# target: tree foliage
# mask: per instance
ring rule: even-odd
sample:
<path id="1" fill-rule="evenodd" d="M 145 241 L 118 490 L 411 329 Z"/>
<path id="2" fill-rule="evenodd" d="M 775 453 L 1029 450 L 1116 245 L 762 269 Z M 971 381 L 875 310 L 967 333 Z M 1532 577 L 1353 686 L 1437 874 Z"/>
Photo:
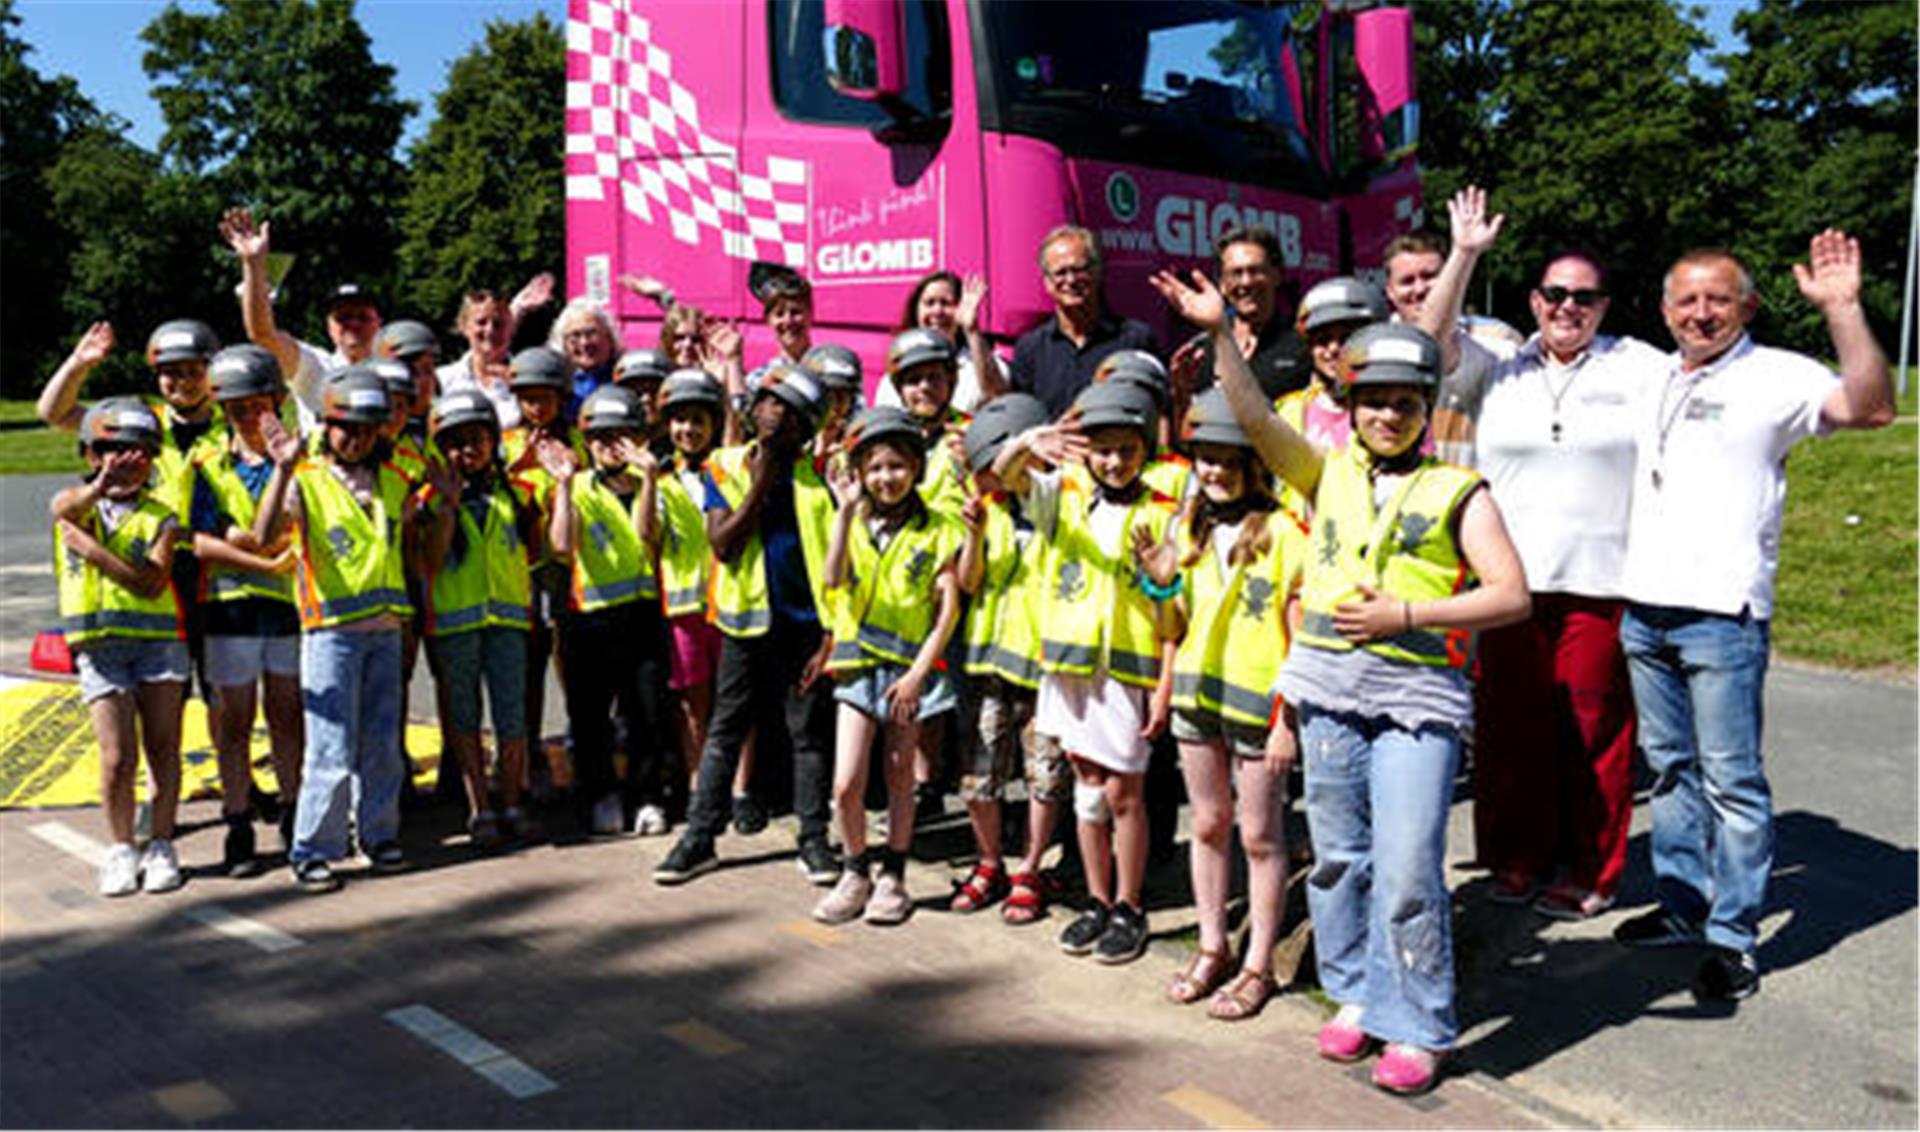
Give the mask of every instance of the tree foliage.
<path id="1" fill-rule="evenodd" d="M 386 293 L 393 286 L 396 208 L 405 191 L 405 171 L 394 152 L 411 106 L 394 92 L 392 68 L 373 59 L 368 36 L 355 18 L 352 0 L 218 0 L 209 13 L 190 13 L 171 3 L 141 34 L 148 47 L 142 61 L 166 124 L 158 152 L 167 171 L 200 176 L 212 189 L 216 212 L 203 218 L 199 230 L 211 244 L 219 203 L 248 204 L 272 220 L 275 239 L 301 256 L 282 303 L 282 320 L 289 328 L 318 330 L 317 302 L 337 283 L 352 280 Z"/>
<path id="2" fill-rule="evenodd" d="M 564 242 L 564 99 L 565 43 L 561 29 L 540 12 L 529 22 L 489 22 L 484 42 L 454 62 L 435 102 L 436 117 L 412 152 L 412 178 L 400 217 L 405 307 L 433 321 L 451 316 L 465 290 L 479 286 L 509 290 L 522 279 L 555 266 Z"/>

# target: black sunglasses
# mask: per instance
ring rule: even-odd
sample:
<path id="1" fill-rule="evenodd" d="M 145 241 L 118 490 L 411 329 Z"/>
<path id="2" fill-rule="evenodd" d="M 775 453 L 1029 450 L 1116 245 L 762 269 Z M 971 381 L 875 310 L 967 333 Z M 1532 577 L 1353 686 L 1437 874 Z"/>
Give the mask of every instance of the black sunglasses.
<path id="1" fill-rule="evenodd" d="M 1571 298 L 1576 305 L 1583 307 L 1592 307 L 1609 296 L 1604 289 L 1592 288 L 1571 289 L 1558 285 L 1548 285 L 1536 288 L 1538 295 L 1551 306 L 1556 306 Z"/>

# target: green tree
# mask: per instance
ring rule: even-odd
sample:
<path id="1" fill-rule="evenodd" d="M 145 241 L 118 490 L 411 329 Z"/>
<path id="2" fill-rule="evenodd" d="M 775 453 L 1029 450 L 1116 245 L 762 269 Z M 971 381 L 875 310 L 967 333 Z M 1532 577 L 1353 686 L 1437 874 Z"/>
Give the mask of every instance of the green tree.
<path id="1" fill-rule="evenodd" d="M 158 151 L 167 172 L 203 175 L 218 203 L 247 204 L 272 222 L 276 246 L 299 255 L 281 315 L 284 327 L 318 337 L 318 302 L 337 281 L 354 280 L 386 293 L 393 284 L 397 204 L 405 191 L 404 170 L 393 154 L 411 105 L 394 94 L 392 68 L 373 59 L 368 37 L 355 18 L 353 0 L 218 0 L 210 12 L 190 13 L 171 3 L 141 34 L 148 47 L 142 62 L 167 125 Z M 200 223 L 198 234 L 212 248 L 218 204 Z"/>
<path id="2" fill-rule="evenodd" d="M 1497 125 L 1493 113 L 1493 96 L 1508 63 L 1498 31 L 1508 6 L 1504 0 L 1457 0 L 1417 6 L 1415 31 L 1421 116 L 1423 180 L 1430 211 L 1467 184 L 1493 185 L 1499 171 L 1495 164 Z"/>
<path id="3" fill-rule="evenodd" d="M 1830 4 L 1793 0 L 1764 0 L 1733 20 L 1745 49 L 1716 58 L 1726 73 L 1726 106 L 1732 122 L 1731 170 L 1719 192 L 1738 220 L 1720 239 L 1749 260 L 1764 301 L 1758 333 L 1819 355 L 1831 350 L 1820 317 L 1798 298 L 1788 265 L 1804 258 L 1809 237 L 1828 225 L 1843 228 L 1861 240 L 1866 263 L 1865 303 L 1884 340 L 1897 326 L 1914 173 L 1916 11 L 1910 2 Z"/>
<path id="4" fill-rule="evenodd" d="M 43 77 L 26 58 L 33 49 L 15 32 L 20 22 L 11 0 L 0 0 L 0 297 L 0 389 L 8 396 L 24 396 L 36 391 L 40 379 L 57 360 L 63 326 L 58 300 L 67 278 L 67 253 L 52 219 L 53 199 L 47 174 L 72 136 L 98 119 L 97 111 L 69 76 Z"/>
<path id="5" fill-rule="evenodd" d="M 412 180 L 399 221 L 404 237 L 400 257 L 408 276 L 403 292 L 407 308 L 433 321 L 451 317 L 464 290 L 474 287 L 509 288 L 530 275 L 552 268 L 564 243 L 564 103 L 565 41 L 561 28 L 539 12 L 529 21 L 488 23 L 485 40 L 454 62 L 435 102 L 436 116 L 411 154 Z"/>

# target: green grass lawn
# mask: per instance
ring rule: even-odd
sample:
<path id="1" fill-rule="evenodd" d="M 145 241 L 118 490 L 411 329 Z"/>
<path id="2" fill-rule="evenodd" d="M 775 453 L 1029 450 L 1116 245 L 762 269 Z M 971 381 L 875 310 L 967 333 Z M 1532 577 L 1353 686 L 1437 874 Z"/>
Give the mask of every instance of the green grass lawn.
<path id="1" fill-rule="evenodd" d="M 1784 656 L 1837 667 L 1912 671 L 1920 655 L 1916 642 L 1916 595 L 1920 590 L 1920 571 L 1916 571 L 1917 515 L 1916 484 L 1920 471 L 1914 418 L 1920 387 L 1901 401 L 1902 423 L 1869 433 L 1843 433 L 1801 445 L 1792 456 L 1774 630 L 1775 649 Z M 25 400 L 0 400 L 0 475 L 34 473 L 78 473 L 82 467 L 70 435 L 26 424 L 34 420 L 33 403 Z"/>

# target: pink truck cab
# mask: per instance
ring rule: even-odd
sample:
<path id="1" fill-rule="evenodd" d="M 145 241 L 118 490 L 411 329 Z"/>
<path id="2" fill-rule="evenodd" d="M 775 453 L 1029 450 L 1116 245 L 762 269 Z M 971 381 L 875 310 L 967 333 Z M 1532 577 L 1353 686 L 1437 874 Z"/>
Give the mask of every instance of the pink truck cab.
<path id="1" fill-rule="evenodd" d="M 1137 0 L 1104 4 L 924 0 L 570 0 L 567 118 L 567 291 L 606 303 L 629 345 L 654 344 L 661 312 L 615 284 L 621 273 L 652 274 L 672 284 L 680 300 L 744 326 L 749 368 L 778 351 L 746 284 L 756 261 L 801 270 L 815 287 L 815 342 L 844 342 L 863 355 L 870 395 L 911 283 L 935 268 L 983 275 L 990 289 L 981 322 L 995 340 L 1009 341 L 1051 315 L 1036 260 L 1042 236 L 1059 224 L 1085 225 L 1102 239 L 1108 305 L 1153 326 L 1167 349 L 1187 334 L 1147 283 L 1153 270 L 1209 266 L 1214 237 L 1238 225 L 1263 225 L 1278 235 L 1290 291 L 1334 273 L 1377 271 L 1383 245 L 1420 218 L 1412 17 L 1409 10 L 1330 1 L 1252 5 L 1208 0 Z"/>

